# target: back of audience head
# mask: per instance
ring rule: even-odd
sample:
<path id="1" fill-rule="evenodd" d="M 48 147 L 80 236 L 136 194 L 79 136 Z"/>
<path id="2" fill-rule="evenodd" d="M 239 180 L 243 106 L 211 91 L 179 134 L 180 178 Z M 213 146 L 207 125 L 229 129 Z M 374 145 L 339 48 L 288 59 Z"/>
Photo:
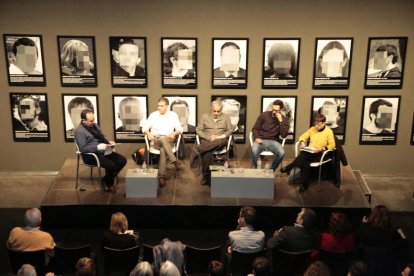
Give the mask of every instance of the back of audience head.
<path id="1" fill-rule="evenodd" d="M 304 227 L 308 229 L 312 229 L 314 227 L 316 220 L 316 214 L 313 209 L 307 208 L 302 208 L 300 213 L 298 215 L 296 223 L 300 224 Z"/>
<path id="2" fill-rule="evenodd" d="M 181 275 L 179 270 L 178 269 L 175 264 L 170 261 L 167 261 L 163 263 L 160 269 L 160 271 L 159 276 L 179 276 Z"/>
<path id="3" fill-rule="evenodd" d="M 209 276 L 224 276 L 225 274 L 224 266 L 221 262 L 217 260 L 214 260 L 210 262 L 208 266 L 208 272 Z"/>
<path id="4" fill-rule="evenodd" d="M 132 271 L 131 270 L 130 276 L 153 276 L 153 272 L 151 264 L 145 261 L 141 261 L 143 262 L 139 262 Z"/>
<path id="5" fill-rule="evenodd" d="M 25 225 L 30 228 L 33 228 L 40 227 L 42 218 L 41 215 L 41 211 L 37 208 L 32 208 L 27 210 L 24 217 Z"/>
<path id="6" fill-rule="evenodd" d="M 110 225 L 110 231 L 115 234 L 125 233 L 126 230 L 128 230 L 128 222 L 126 216 L 121 212 L 117 212 L 113 214 L 112 215 Z"/>
<path id="7" fill-rule="evenodd" d="M 79 276 L 95 276 L 96 274 L 95 265 L 94 261 L 90 258 L 86 257 L 83 257 L 79 259 L 76 265 L 76 275 Z"/>
<path id="8" fill-rule="evenodd" d="M 316 261 L 316 262 L 311 263 L 306 270 L 303 275 L 306 276 L 331 276 L 330 270 L 329 269 L 324 263 L 320 261 Z"/>
<path id="9" fill-rule="evenodd" d="M 359 260 L 355 260 L 350 263 L 349 268 L 348 275 L 346 276 L 366 276 L 368 275 L 367 271 L 367 267 L 365 262 Z"/>
<path id="10" fill-rule="evenodd" d="M 383 205 L 376 205 L 378 206 L 374 207 L 369 216 L 368 221 L 374 228 L 379 228 L 383 229 L 387 228 L 390 224 L 390 217 L 388 209 Z"/>
<path id="11" fill-rule="evenodd" d="M 410 263 L 409 265 L 408 263 L 401 273 L 402 276 L 414 276 L 414 263 Z"/>
<path id="12" fill-rule="evenodd" d="M 329 232 L 335 236 L 344 236 L 350 233 L 351 231 L 351 225 L 345 214 L 342 213 L 337 211 L 335 211 L 331 213 L 330 217 L 329 228 Z"/>
<path id="13" fill-rule="evenodd" d="M 263 257 L 259 257 L 255 258 L 252 265 L 253 273 L 254 276 L 269 276 L 273 275 L 272 271 L 272 267 L 271 264 L 267 258 Z"/>
<path id="14" fill-rule="evenodd" d="M 240 212 L 239 215 L 239 220 L 241 220 L 243 220 L 245 225 L 249 225 L 253 227 L 254 227 L 256 219 L 256 209 L 250 206 L 244 206 L 246 207 L 242 207 Z M 240 225 L 240 221 L 239 221 L 239 225 Z"/>
<path id="15" fill-rule="evenodd" d="M 16 276 L 37 276 L 36 270 L 35 269 L 32 265 L 28 264 L 24 264 L 17 272 Z"/>

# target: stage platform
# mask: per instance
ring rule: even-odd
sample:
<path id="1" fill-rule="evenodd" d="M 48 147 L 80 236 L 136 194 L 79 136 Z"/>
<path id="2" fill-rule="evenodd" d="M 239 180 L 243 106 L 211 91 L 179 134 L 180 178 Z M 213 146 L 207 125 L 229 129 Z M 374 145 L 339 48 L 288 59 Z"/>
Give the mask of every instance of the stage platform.
<path id="1" fill-rule="evenodd" d="M 210 198 L 210 186 L 204 186 L 200 184 L 201 178 L 197 169 L 191 169 L 187 160 L 183 162 L 184 170 L 180 175 L 176 175 L 172 167 L 168 169 L 169 177 L 166 187 L 157 190 L 157 198 L 125 198 L 125 177 L 127 170 L 137 168 L 131 160 L 120 174 L 116 193 L 112 194 L 101 191 L 97 170 L 95 167 L 93 182 L 89 178 L 89 167 L 81 166 L 79 187 L 83 187 L 85 191 L 76 190 L 76 159 L 66 159 L 60 171 L 41 204 L 45 224 L 50 227 L 73 226 L 86 227 L 106 227 L 108 223 L 108 216 L 115 211 L 122 211 L 126 213 L 131 224 L 152 228 L 163 227 L 193 228 L 204 227 L 234 227 L 236 216 L 241 206 L 249 205 L 254 206 L 260 211 L 259 221 L 271 228 L 285 220 L 291 221 L 300 207 L 311 207 L 322 212 L 329 212 L 333 209 L 344 210 L 348 213 L 366 213 L 370 211 L 370 206 L 350 166 L 342 167 L 342 182 L 339 189 L 330 180 L 322 181 L 319 192 L 316 183 L 311 184 L 308 190 L 303 193 L 297 191 L 297 184 L 287 184 L 287 175 L 276 171 L 274 183 L 275 195 L 273 199 L 219 198 Z M 238 167 L 250 167 L 249 160 L 236 162 Z M 278 223 L 267 223 L 269 216 L 278 218 Z M 286 164 L 291 160 L 284 160 Z"/>

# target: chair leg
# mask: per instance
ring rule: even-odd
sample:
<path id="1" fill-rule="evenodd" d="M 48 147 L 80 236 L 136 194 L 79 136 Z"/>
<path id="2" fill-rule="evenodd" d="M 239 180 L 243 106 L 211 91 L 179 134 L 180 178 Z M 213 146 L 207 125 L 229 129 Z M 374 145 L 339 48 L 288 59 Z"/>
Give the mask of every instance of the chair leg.
<path id="1" fill-rule="evenodd" d="M 322 165 L 319 166 L 318 182 L 318 189 L 317 187 L 319 193 L 320 189 L 320 185 L 321 179 Z"/>
<path id="2" fill-rule="evenodd" d="M 76 184 L 75 188 L 76 190 L 78 189 L 79 177 L 79 167 L 80 157 L 78 154 L 77 159 L 77 164 L 76 179 Z"/>

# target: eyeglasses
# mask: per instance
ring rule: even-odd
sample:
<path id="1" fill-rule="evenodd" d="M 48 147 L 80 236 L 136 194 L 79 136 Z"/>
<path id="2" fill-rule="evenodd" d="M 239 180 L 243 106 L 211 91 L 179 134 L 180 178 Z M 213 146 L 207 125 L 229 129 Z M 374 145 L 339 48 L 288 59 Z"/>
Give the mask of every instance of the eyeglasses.
<path id="1" fill-rule="evenodd" d="M 321 125 L 325 123 L 326 122 L 319 121 L 315 121 L 314 124 L 317 125 Z"/>
<path id="2" fill-rule="evenodd" d="M 281 111 L 281 109 L 272 109 L 273 112 L 280 113 Z"/>

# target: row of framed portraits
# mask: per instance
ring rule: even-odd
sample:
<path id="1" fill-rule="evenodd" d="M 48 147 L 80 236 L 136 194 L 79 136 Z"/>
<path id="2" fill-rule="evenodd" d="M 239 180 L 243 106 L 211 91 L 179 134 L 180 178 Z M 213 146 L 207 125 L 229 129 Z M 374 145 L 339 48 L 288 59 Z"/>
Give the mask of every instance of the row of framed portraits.
<path id="1" fill-rule="evenodd" d="M 397 138 L 398 121 L 401 96 L 364 96 L 362 107 L 359 144 L 364 145 L 395 145 Z M 10 93 L 10 101 L 14 140 L 18 142 L 50 142 L 50 135 L 47 93 Z M 141 127 L 149 115 L 148 100 L 148 95 L 112 95 L 113 103 L 113 120 L 114 138 L 116 142 L 144 142 L 144 137 Z M 348 105 L 348 96 L 313 96 L 311 105 L 310 120 L 312 126 L 314 116 L 318 113 L 324 114 L 327 119 L 326 123 L 333 131 L 341 143 L 345 143 L 346 126 Z M 80 124 L 80 113 L 87 108 L 94 111 L 97 125 L 99 123 L 98 94 L 62 94 L 62 104 L 65 141 L 70 142 L 74 140 L 74 129 Z M 177 113 L 184 130 L 183 137 L 186 142 L 194 142 L 195 138 L 198 112 L 197 95 L 162 95 L 170 101 L 169 109 Z M 246 142 L 246 135 L 251 129 L 246 127 L 247 109 L 247 96 L 243 95 L 236 96 L 212 95 L 211 100 L 221 100 L 223 104 L 223 113 L 229 115 L 234 130 L 233 135 L 236 144 L 242 144 Z M 272 103 L 276 100 L 281 100 L 284 104 L 282 114 L 290 119 L 290 127 L 287 138 L 287 143 L 294 144 L 296 133 L 297 96 L 261 96 L 261 112 L 272 110 Z M 410 143 L 414 145 L 414 116 Z"/>
<path id="2" fill-rule="evenodd" d="M 365 88 L 386 88 L 397 89 L 402 87 L 405 60 L 408 37 L 370 37 L 368 43 L 365 76 Z M 315 45 L 313 82 L 313 89 L 349 89 L 353 44 L 353 37 L 332 37 L 330 38 L 316 38 Z M 9 85 L 32 86 L 46 86 L 46 78 L 41 35 L 4 34 Z M 60 78 L 62 86 L 73 87 L 97 87 L 97 63 L 94 36 L 57 36 L 58 56 L 60 64 Z M 123 87 L 145 88 L 148 84 L 148 71 L 146 37 L 127 37 L 111 36 L 109 39 L 112 87 Z M 267 89 L 288 88 L 297 89 L 299 80 L 300 38 L 264 38 L 263 45 L 262 88 Z M 247 88 L 249 38 L 212 38 L 212 88 Z M 162 88 L 197 88 L 197 38 L 181 38 L 161 37 Z"/>

